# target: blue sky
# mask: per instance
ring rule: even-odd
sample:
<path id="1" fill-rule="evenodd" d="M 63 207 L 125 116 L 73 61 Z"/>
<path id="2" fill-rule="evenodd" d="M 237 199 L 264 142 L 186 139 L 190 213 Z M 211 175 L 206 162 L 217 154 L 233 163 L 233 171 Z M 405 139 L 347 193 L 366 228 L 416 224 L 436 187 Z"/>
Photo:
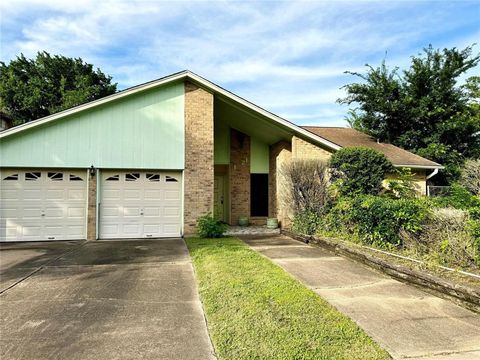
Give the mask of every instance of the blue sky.
<path id="1" fill-rule="evenodd" d="M 387 65 L 404 67 L 408 65 L 410 57 L 431 43 L 435 48 L 454 47 L 462 48 L 480 40 L 480 1 L 365 1 L 297 2 L 247 1 L 191 2 L 82 0 L 26 1 L 1 1 L 0 7 L 1 17 L 0 60 L 7 62 L 22 52 L 29 57 L 42 50 L 71 57 L 80 57 L 111 75 L 121 89 L 170 74 L 184 69 L 188 69 L 265 108 L 300 125 L 315 124 L 326 126 L 344 126 L 347 107 L 336 104 L 335 100 L 344 95 L 341 86 L 356 80 L 343 71 L 363 71 L 366 63 L 377 65 L 386 57 Z M 479 68 L 470 71 L 469 75 L 480 74 Z"/>

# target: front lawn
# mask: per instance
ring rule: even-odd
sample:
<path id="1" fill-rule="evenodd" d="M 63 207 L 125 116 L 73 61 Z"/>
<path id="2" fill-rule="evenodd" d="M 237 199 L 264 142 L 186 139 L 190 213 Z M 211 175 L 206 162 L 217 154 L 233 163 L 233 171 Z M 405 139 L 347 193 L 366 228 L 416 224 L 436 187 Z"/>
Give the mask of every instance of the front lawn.
<path id="1" fill-rule="evenodd" d="M 190 238 L 186 240 L 194 265 L 201 298 L 206 314 L 210 334 L 219 359 L 388 359 L 389 355 L 375 343 L 355 324 L 348 318 L 336 310 L 312 291 L 291 277 L 283 270 L 235 238 L 207 239 Z"/>

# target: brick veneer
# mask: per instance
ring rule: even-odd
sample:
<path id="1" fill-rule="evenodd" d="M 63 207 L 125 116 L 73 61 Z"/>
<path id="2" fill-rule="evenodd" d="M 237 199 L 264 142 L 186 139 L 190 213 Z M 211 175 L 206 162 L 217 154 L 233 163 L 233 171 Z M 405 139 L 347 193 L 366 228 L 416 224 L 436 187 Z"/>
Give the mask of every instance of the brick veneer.
<path id="1" fill-rule="evenodd" d="M 320 159 L 328 161 L 332 153 L 318 146 L 297 137 L 293 135 L 292 140 L 292 159 Z"/>
<path id="2" fill-rule="evenodd" d="M 230 180 L 231 202 L 231 208 L 230 223 L 234 225 L 238 224 L 239 216 L 250 216 L 250 137 L 234 129 L 231 129 L 230 154 Z"/>
<path id="3" fill-rule="evenodd" d="M 91 176 L 93 175 L 88 174 L 88 178 L 87 211 L 87 240 L 96 240 L 97 203 L 97 180 L 96 176 Z"/>
<path id="4" fill-rule="evenodd" d="M 282 226 L 288 225 L 288 209 L 285 209 L 282 203 L 282 188 L 284 185 L 281 173 L 281 169 L 284 164 L 291 160 L 291 143 L 284 141 L 280 141 L 270 146 L 269 173 L 269 217 L 276 217 Z"/>
<path id="5" fill-rule="evenodd" d="M 213 213 L 214 199 L 214 132 L 213 128 L 214 124 L 214 110 L 213 106 L 214 102 L 213 95 L 205 90 L 191 83 L 185 82 L 185 159 L 184 182 L 184 235 L 190 235 L 196 233 L 196 222 L 199 217 L 208 213 Z"/>

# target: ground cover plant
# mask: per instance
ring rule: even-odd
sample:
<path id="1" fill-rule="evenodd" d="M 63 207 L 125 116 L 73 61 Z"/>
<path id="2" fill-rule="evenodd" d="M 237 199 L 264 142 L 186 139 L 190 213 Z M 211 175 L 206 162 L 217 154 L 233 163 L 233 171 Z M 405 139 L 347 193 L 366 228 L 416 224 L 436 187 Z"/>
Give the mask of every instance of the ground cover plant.
<path id="1" fill-rule="evenodd" d="M 356 325 L 313 292 L 291 277 L 282 269 L 246 246 L 242 241 L 234 238 L 208 239 L 188 238 L 186 242 L 192 257 L 202 302 L 205 310 L 209 330 L 217 355 L 219 359 L 387 359 L 389 355 L 376 344 Z"/>

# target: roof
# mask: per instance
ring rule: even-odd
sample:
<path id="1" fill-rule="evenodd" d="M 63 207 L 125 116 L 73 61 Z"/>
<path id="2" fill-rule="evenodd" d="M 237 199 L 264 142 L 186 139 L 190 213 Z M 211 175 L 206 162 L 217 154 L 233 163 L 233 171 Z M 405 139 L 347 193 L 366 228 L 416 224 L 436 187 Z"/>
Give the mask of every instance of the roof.
<path id="1" fill-rule="evenodd" d="M 332 150 L 337 150 L 342 147 L 318 135 L 292 123 L 266 110 L 219 86 L 192 72 L 185 70 L 159 79 L 148 82 L 123 90 L 111 95 L 68 109 L 0 132 L 0 139 L 28 129 L 48 123 L 82 111 L 96 107 L 127 96 L 171 83 L 182 81 L 189 81 L 196 84 L 210 92 L 220 95 L 232 100 L 241 105 L 289 129 L 294 133 L 303 137 L 316 144 L 320 144 Z"/>
<path id="2" fill-rule="evenodd" d="M 378 151 L 382 153 L 397 167 L 406 167 L 431 169 L 442 168 L 440 164 L 424 158 L 408 151 L 388 143 L 379 143 L 372 137 L 364 133 L 351 128 L 332 127 L 303 126 L 303 128 L 332 142 L 343 148 L 346 147 L 367 147 Z"/>

